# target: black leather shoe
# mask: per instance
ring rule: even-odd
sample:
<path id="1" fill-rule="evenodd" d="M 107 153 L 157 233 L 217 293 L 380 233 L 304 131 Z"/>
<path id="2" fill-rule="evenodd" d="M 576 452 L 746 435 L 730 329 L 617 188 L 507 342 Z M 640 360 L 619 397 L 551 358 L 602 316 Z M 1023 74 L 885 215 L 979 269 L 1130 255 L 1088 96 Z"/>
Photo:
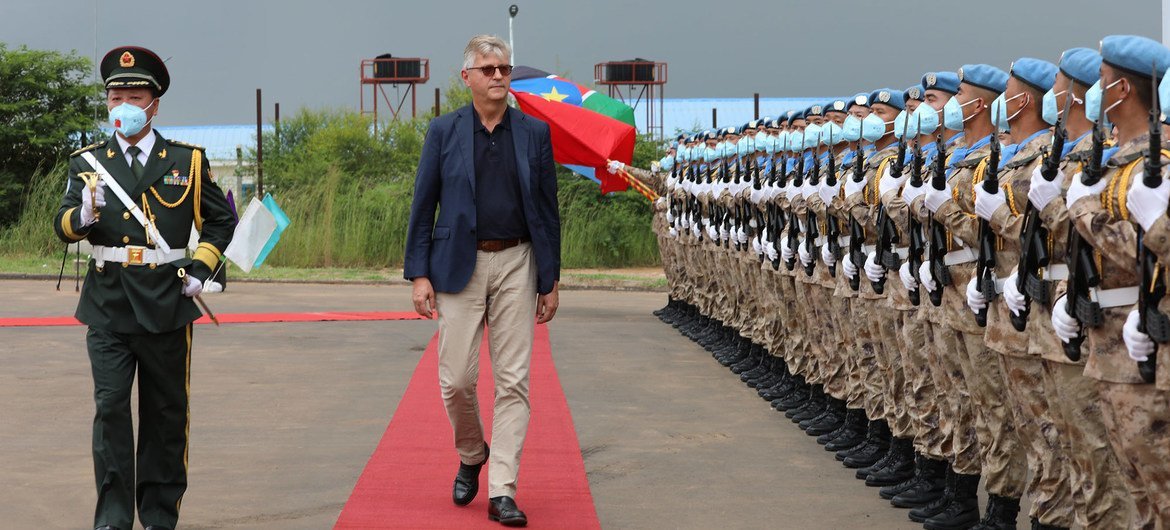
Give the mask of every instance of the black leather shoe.
<path id="1" fill-rule="evenodd" d="M 500 522 L 503 526 L 514 527 L 524 527 L 527 523 L 526 515 L 517 506 L 512 498 L 507 496 L 492 497 L 489 502 L 488 513 L 489 520 Z"/>
<path id="2" fill-rule="evenodd" d="M 468 465 L 461 462 L 453 486 L 453 502 L 459 506 L 464 506 L 470 503 L 475 497 L 478 491 L 479 481 L 479 475 L 482 468 L 487 462 L 490 455 L 490 447 L 485 443 L 484 446 L 484 460 L 478 464 L 472 465 Z"/>
<path id="3" fill-rule="evenodd" d="M 144 530 L 172 530 L 171 528 L 167 527 L 160 526 L 154 525 L 149 525 L 144 528 Z"/>

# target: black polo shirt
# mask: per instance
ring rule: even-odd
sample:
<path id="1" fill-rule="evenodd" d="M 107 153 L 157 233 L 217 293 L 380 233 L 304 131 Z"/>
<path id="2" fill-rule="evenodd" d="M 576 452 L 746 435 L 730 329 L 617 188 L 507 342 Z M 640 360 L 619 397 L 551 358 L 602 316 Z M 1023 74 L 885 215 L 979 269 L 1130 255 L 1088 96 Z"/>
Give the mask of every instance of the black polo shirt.
<path id="1" fill-rule="evenodd" d="M 484 240 L 525 238 L 530 236 L 524 212 L 511 126 L 512 112 L 510 108 L 506 108 L 502 121 L 489 133 L 474 110 L 473 146 L 476 186 L 476 204 L 477 240 Z"/>

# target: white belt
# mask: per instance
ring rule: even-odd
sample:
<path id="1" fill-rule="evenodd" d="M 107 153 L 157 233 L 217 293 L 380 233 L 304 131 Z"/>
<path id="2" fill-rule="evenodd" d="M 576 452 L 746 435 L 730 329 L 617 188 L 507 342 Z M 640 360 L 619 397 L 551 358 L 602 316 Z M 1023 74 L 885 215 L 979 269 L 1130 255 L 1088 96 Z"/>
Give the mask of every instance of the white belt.
<path id="1" fill-rule="evenodd" d="M 909 247 L 898 247 L 894 249 L 894 253 L 898 258 L 900 260 L 907 259 L 909 252 Z"/>
<path id="2" fill-rule="evenodd" d="M 1055 264 L 1044 268 L 1044 279 L 1046 280 L 1055 281 L 1064 280 L 1069 277 L 1069 272 L 1067 264 Z"/>
<path id="3" fill-rule="evenodd" d="M 840 236 L 838 240 L 841 247 L 848 247 L 851 241 L 851 237 L 849 236 Z"/>
<path id="4" fill-rule="evenodd" d="M 973 262 L 977 259 L 977 255 L 971 248 L 963 247 L 958 250 L 950 252 L 944 255 L 943 261 L 945 265 L 954 265 Z"/>
<path id="5" fill-rule="evenodd" d="M 996 279 L 995 283 L 996 293 L 998 294 L 1002 294 L 1004 290 L 1004 286 L 1006 282 L 1006 278 L 1002 279 Z"/>
<path id="6" fill-rule="evenodd" d="M 154 265 L 176 261 L 186 256 L 185 249 L 177 249 L 166 251 L 138 246 L 110 247 L 94 245 L 91 251 L 91 256 L 95 261 L 98 268 L 103 267 L 106 262 L 114 262 L 129 265 Z"/>
<path id="7" fill-rule="evenodd" d="M 819 237 L 814 240 L 814 245 L 817 246 L 823 246 L 825 245 L 827 241 L 827 237 L 823 236 Z"/>
<path id="8" fill-rule="evenodd" d="M 863 252 L 868 255 L 869 254 L 875 252 L 877 246 L 873 245 L 863 244 L 862 247 Z"/>
<path id="9" fill-rule="evenodd" d="M 1117 288 L 1104 290 L 1094 289 L 1091 292 L 1092 298 L 1095 299 L 1101 308 L 1108 308 L 1132 305 L 1137 302 L 1139 291 L 1139 286 L 1130 286 L 1132 287 Z"/>

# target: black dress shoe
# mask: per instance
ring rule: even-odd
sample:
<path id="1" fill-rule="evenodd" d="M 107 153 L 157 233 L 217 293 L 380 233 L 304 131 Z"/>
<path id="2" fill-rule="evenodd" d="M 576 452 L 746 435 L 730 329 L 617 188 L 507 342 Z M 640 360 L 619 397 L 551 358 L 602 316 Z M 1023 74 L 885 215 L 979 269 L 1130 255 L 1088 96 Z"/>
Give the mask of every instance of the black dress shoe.
<path id="1" fill-rule="evenodd" d="M 527 523 L 526 515 L 517 507 L 513 499 L 507 496 L 492 497 L 489 502 L 488 513 L 489 520 L 500 522 L 503 526 L 514 527 L 524 527 Z"/>
<path id="2" fill-rule="evenodd" d="M 484 446 L 484 460 L 478 464 L 472 465 L 468 465 L 461 462 L 453 486 L 453 502 L 457 505 L 464 506 L 470 503 L 475 497 L 478 491 L 479 481 L 479 475 L 482 468 L 487 462 L 490 454 L 490 447 L 485 443 Z"/>

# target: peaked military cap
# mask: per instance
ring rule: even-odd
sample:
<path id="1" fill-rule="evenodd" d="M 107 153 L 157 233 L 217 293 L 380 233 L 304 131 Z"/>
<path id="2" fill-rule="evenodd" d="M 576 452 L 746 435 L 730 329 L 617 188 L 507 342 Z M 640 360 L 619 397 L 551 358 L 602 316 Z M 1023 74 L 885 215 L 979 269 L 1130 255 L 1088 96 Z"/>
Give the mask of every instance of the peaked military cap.
<path id="1" fill-rule="evenodd" d="M 169 87 L 170 81 L 169 74 L 164 62 L 153 52 L 145 48 L 133 46 L 122 46 L 109 51 L 100 62 L 100 73 L 106 88 L 150 88 L 156 91 L 159 96 L 163 95 Z"/>
<path id="2" fill-rule="evenodd" d="M 1041 92 L 1046 92 L 1053 87 L 1055 76 L 1058 70 L 1057 66 L 1047 61 L 1028 57 L 1024 57 L 1013 62 L 1009 69 L 1010 75 L 1018 79 L 1033 88 Z"/>
<path id="3" fill-rule="evenodd" d="M 985 64 L 968 64 L 961 67 L 958 71 L 958 77 L 959 81 L 1000 94 L 1004 92 L 1008 78 L 1008 74 L 1002 70 L 993 66 Z"/>

